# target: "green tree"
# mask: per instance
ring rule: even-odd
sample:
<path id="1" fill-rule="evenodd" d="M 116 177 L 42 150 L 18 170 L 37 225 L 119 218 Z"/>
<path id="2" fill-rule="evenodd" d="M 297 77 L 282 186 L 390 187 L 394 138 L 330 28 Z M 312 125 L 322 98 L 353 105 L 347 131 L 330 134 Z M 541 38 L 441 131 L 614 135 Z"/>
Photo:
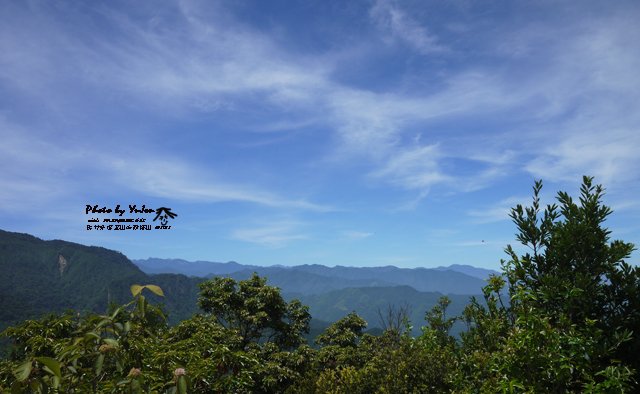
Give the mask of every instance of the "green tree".
<path id="1" fill-rule="evenodd" d="M 638 326 L 638 269 L 630 267 L 625 261 L 634 248 L 632 244 L 609 240 L 610 231 L 602 226 L 612 211 L 602 203 L 604 188 L 592 185 L 592 178 L 584 177 L 578 204 L 565 191 L 557 194 L 558 205 L 549 205 L 542 211 L 540 205 L 541 180 L 534 184 L 533 206 L 524 208 L 519 205 L 512 209 L 511 216 L 518 229 L 516 238 L 530 250 L 519 256 L 510 245 L 505 249 L 511 259 L 502 263 L 509 295 L 509 304 L 502 300 L 504 279 L 494 276 L 484 291 L 486 306 L 473 300 L 462 316 L 470 329 L 462 337 L 457 385 L 466 391 L 543 392 L 626 392 L 634 386 L 633 369 L 638 364 L 637 353 L 630 353 L 628 349 L 637 349 L 638 339 L 631 334 Z"/>
<path id="2" fill-rule="evenodd" d="M 527 302 L 543 313 L 556 325 L 572 325 L 591 337 L 598 330 L 600 356 L 591 363 L 601 362 L 601 367 L 606 367 L 611 359 L 620 359 L 623 363 L 636 369 L 640 367 L 640 308 L 640 270 L 625 262 L 634 249 L 634 245 L 618 240 L 610 241 L 611 231 L 602 225 L 613 211 L 602 203 L 604 188 L 600 185 L 593 185 L 593 178 L 584 176 L 579 198 L 577 202 L 565 192 L 558 192 L 557 197 L 558 204 L 550 205 L 541 213 L 539 198 L 542 182 L 536 181 L 532 206 L 527 208 L 517 205 L 510 214 L 518 229 L 517 239 L 531 250 L 520 257 L 511 246 L 506 247 L 510 258 L 504 265 L 512 295 L 518 288 L 528 293 Z M 616 346 L 622 341 L 627 341 L 624 347 Z M 609 354 L 612 348 L 616 349 L 614 354 Z"/>
<path id="3" fill-rule="evenodd" d="M 316 339 L 316 343 L 322 346 L 327 346 L 336 345 L 340 347 L 353 347 L 357 346 L 359 340 L 362 336 L 363 332 L 367 325 L 366 321 L 354 312 L 352 312 L 345 317 L 332 324 L 321 334 Z"/>
<path id="4" fill-rule="evenodd" d="M 261 341 L 273 342 L 282 348 L 292 348 L 304 342 L 303 333 L 308 333 L 310 317 L 307 306 L 302 305 L 297 299 L 287 303 L 282 297 L 278 288 L 266 285 L 266 278 L 262 278 L 255 274 L 249 279 L 237 282 L 231 278 L 224 278 L 218 277 L 200 284 L 201 291 L 198 300 L 198 304 L 201 309 L 215 318 L 219 324 L 236 331 L 242 339 L 243 347 Z"/>

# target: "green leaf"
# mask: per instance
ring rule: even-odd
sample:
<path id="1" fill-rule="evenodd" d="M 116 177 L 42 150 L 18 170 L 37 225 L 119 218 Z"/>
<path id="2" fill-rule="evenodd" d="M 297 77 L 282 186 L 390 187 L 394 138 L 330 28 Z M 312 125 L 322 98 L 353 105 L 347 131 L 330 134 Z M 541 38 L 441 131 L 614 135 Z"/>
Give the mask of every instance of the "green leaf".
<path id="1" fill-rule="evenodd" d="M 141 292 L 143 290 L 144 286 L 133 284 L 130 288 L 131 292 L 134 297 L 138 296 Z"/>
<path id="2" fill-rule="evenodd" d="M 96 339 L 100 339 L 100 335 L 95 332 L 91 331 L 89 332 L 87 332 L 84 337 L 85 339 L 86 340 L 92 338 Z"/>
<path id="3" fill-rule="evenodd" d="M 97 359 L 95 363 L 95 370 L 96 375 L 99 375 L 101 373 L 103 365 L 104 359 L 104 354 L 100 354 Z"/>
<path id="4" fill-rule="evenodd" d="M 160 286 L 150 284 L 148 285 L 139 285 L 135 284 L 131 286 L 131 291 L 133 296 L 135 297 L 141 294 L 142 290 L 146 288 L 155 294 L 159 296 L 164 296 L 163 290 L 159 287 Z"/>
<path id="5" fill-rule="evenodd" d="M 119 345 L 118 341 L 112 338 L 105 338 L 104 337 L 103 342 L 111 346 L 115 347 L 119 347 Z"/>
<path id="6" fill-rule="evenodd" d="M 111 320 L 107 318 L 106 318 L 102 320 L 95 326 L 95 329 L 98 329 L 102 327 L 107 324 L 111 323 Z"/>
<path id="7" fill-rule="evenodd" d="M 150 284 L 150 285 L 143 286 L 153 292 L 155 294 L 159 296 L 164 296 L 163 290 L 159 287 L 160 286 Z"/>
<path id="8" fill-rule="evenodd" d="M 144 296 L 140 296 L 138 300 L 138 311 L 141 317 L 144 318 L 145 314 L 145 300 Z"/>
<path id="9" fill-rule="evenodd" d="M 178 381 L 178 393 L 182 394 L 186 394 L 187 392 L 187 384 L 185 376 L 179 376 Z"/>
<path id="10" fill-rule="evenodd" d="M 42 364 L 46 366 L 53 375 L 59 379 L 62 379 L 61 371 L 60 366 L 60 362 L 52 358 L 48 357 L 36 357 L 35 360 Z"/>
<path id="11" fill-rule="evenodd" d="M 118 307 L 113 313 L 110 318 L 111 318 L 111 320 L 115 319 L 120 312 L 121 312 L 122 308 L 123 307 Z"/>
<path id="12" fill-rule="evenodd" d="M 29 376 L 32 370 L 32 361 L 30 360 L 22 364 L 13 371 L 14 375 L 15 375 L 17 380 L 20 381 L 25 381 Z"/>

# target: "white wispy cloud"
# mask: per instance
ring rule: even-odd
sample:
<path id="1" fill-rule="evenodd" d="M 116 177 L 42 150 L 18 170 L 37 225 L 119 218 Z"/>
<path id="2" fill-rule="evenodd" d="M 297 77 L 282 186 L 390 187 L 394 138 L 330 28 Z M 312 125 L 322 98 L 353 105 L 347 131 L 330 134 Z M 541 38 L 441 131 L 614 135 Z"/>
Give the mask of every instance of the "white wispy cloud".
<path id="1" fill-rule="evenodd" d="M 538 119 L 545 122 L 533 127 L 527 148 L 533 153 L 533 158 L 524 162 L 524 168 L 537 177 L 560 181 L 577 180 L 582 174 L 595 175 L 597 179 L 611 185 L 624 184 L 640 175 L 640 161 L 632 148 L 640 143 L 640 117 L 636 103 L 640 102 L 640 78 L 636 70 L 640 68 L 640 48 L 635 44 L 640 37 L 640 29 L 636 22 L 636 12 L 627 12 L 623 9 L 603 14 L 600 18 L 578 21 L 563 29 L 564 38 L 558 41 L 559 29 L 544 29 L 542 25 L 532 33 L 525 29 L 522 35 L 525 42 L 530 41 L 528 52 L 530 56 L 538 56 L 543 52 L 535 47 L 544 45 L 547 60 L 539 63 L 540 70 L 531 78 L 523 81 L 524 88 L 536 93 L 541 103 L 532 109 Z"/>
<path id="2" fill-rule="evenodd" d="M 637 179 L 639 174 L 636 169 L 640 167 L 640 159 L 637 154 L 637 148 L 640 144 L 640 128 L 636 130 L 589 130 L 584 132 L 568 133 L 526 165 L 526 169 L 537 177 L 558 181 L 576 181 L 583 175 L 591 175 L 596 177 L 597 182 L 609 185 Z"/>
<path id="3" fill-rule="evenodd" d="M 147 196 L 166 198 L 181 201 L 195 201 L 212 203 L 226 201 L 251 203 L 271 207 L 325 212 L 335 210 L 331 207 L 313 203 L 303 199 L 286 198 L 273 192 L 252 186 L 218 179 L 207 170 L 166 154 L 154 154 L 148 151 L 140 155 L 126 154 L 114 155 L 91 144 L 71 146 L 64 143 L 57 143 L 24 131 L 20 126 L 14 125 L 0 117 L 0 135 L 4 142 L 0 147 L 0 166 L 7 170 L 0 172 L 0 179 L 3 185 L 0 198 L 2 208 L 27 212 L 35 207 L 55 205 L 54 201 L 67 199 L 73 195 L 84 195 L 93 187 L 122 190 L 133 190 Z M 88 181 L 93 178 L 101 179 L 98 183 Z"/>
<path id="4" fill-rule="evenodd" d="M 35 96 L 48 98 L 53 102 L 66 101 L 56 99 L 60 81 L 69 80 L 71 85 L 66 95 L 85 94 L 78 84 L 101 90 L 106 87 L 114 94 L 131 99 L 135 105 L 169 114 L 186 115 L 185 111 L 232 111 L 248 106 L 257 98 L 280 109 L 302 111 L 295 122 L 276 119 L 260 126 L 264 130 L 301 127 L 317 123 L 329 123 L 339 136 L 338 151 L 359 157 L 364 153 L 371 160 L 371 174 L 385 182 L 407 189 L 424 191 L 427 186 L 442 180 L 448 176 L 436 171 L 437 159 L 425 160 L 424 148 L 407 147 L 402 142 L 406 127 L 429 120 L 509 107 L 514 100 L 497 78 L 481 71 L 463 72 L 450 76 L 442 89 L 425 95 L 393 93 L 376 93 L 336 83 L 331 79 L 330 71 L 337 66 L 331 56 L 320 55 L 305 58 L 279 47 L 264 34 L 229 18 L 224 18 L 196 3 L 180 2 L 171 12 L 178 12 L 175 29 L 164 29 L 162 16 L 154 18 L 154 23 L 143 24 L 127 15 L 106 9 L 100 13 L 116 31 L 113 42 L 92 37 L 80 39 L 59 20 L 49 19 L 34 34 L 20 29 L 32 45 L 43 50 L 51 44 L 47 37 L 58 37 L 64 49 L 58 52 L 47 51 L 47 56 L 41 58 L 40 51 L 26 52 L 11 61 L 11 80 L 18 81 L 19 87 Z M 227 185 L 196 186 L 174 175 L 174 182 L 182 188 L 167 188 L 176 196 L 195 199 L 240 199 L 275 205 L 287 203 L 303 206 L 302 202 L 281 202 L 266 194 Z M 394 32 L 425 48 L 427 40 L 419 26 L 393 5 L 384 1 L 376 3 L 372 13 L 387 19 Z M 167 176 L 146 174 L 139 186 L 160 194 L 158 185 L 168 186 Z M 30 78 L 20 73 L 19 63 L 31 64 L 26 68 L 63 70 L 58 74 L 31 72 L 39 83 L 33 84 Z M 14 43 L 4 42 L 6 51 L 13 54 L 17 48 Z M 86 70 L 71 77 L 65 70 Z M 61 110 L 63 118 L 77 109 Z M 317 111 L 324 111 L 325 117 L 318 120 Z M 179 171 L 167 168 L 167 173 Z"/>
<path id="5" fill-rule="evenodd" d="M 370 11 L 370 15 L 373 20 L 390 38 L 400 40 L 409 45 L 419 52 L 425 54 L 444 51 L 447 48 L 441 44 L 436 36 L 430 33 L 426 27 L 421 25 L 403 10 L 394 2 L 389 0 L 376 0 Z"/>
<path id="6" fill-rule="evenodd" d="M 284 198 L 274 193 L 249 186 L 217 180 L 206 171 L 194 167 L 180 160 L 160 159 L 146 158 L 148 159 L 125 159 L 108 163 L 114 170 L 114 181 L 147 195 L 185 201 L 214 202 L 231 201 L 253 203 L 271 207 L 308 210 L 324 212 L 335 210 L 331 207 L 312 203 L 302 199 L 296 200 Z"/>
<path id="7" fill-rule="evenodd" d="M 470 217 L 474 218 L 474 222 L 482 224 L 503 221 L 510 221 L 511 219 L 509 216 L 512 208 L 513 208 L 519 204 L 525 206 L 525 207 L 531 204 L 531 197 L 517 197 L 513 196 L 502 200 L 497 203 L 482 209 L 475 209 L 467 212 Z"/>
<path id="8" fill-rule="evenodd" d="M 353 240 L 361 240 L 367 238 L 368 238 L 374 235 L 374 233 L 370 232 L 366 232 L 353 230 L 349 230 L 347 231 L 343 231 L 342 234 L 346 239 Z"/>
<path id="9" fill-rule="evenodd" d="M 476 115 L 492 113 L 499 114 L 519 106 L 528 99 L 526 95 L 510 92 L 505 81 L 480 71 L 460 73 L 448 79 L 440 89 L 417 96 L 411 96 L 398 93 L 378 93 L 355 90 L 344 86 L 331 89 L 330 99 L 331 119 L 340 138 L 338 154 L 349 158 L 354 157 L 369 159 L 373 168 L 368 174 L 371 178 L 409 190 L 417 191 L 420 195 L 417 202 L 425 196 L 431 186 L 437 184 L 455 190 L 467 192 L 485 187 L 506 173 L 507 162 L 495 160 L 498 156 L 513 155 L 507 144 L 487 141 L 472 140 L 464 146 L 443 146 L 428 141 L 440 141 L 443 137 L 433 138 L 429 132 L 429 125 L 435 122 Z M 491 158 L 478 158 L 484 166 L 471 176 L 461 176 L 453 169 L 445 170 L 441 165 L 442 160 L 478 156 L 487 145 L 493 148 L 503 145 L 508 147 Z M 408 131 L 420 124 L 425 125 L 426 143 L 406 143 Z"/>
<path id="10" fill-rule="evenodd" d="M 267 225 L 236 229 L 232 231 L 231 238 L 237 240 L 245 242 L 252 243 L 271 248 L 279 248 L 284 247 L 292 242 L 300 240 L 308 239 L 308 235 L 300 233 L 300 224 L 295 222 L 287 221 L 272 223 Z"/>
<path id="11" fill-rule="evenodd" d="M 405 149 L 389 158 L 383 166 L 369 175 L 374 177 L 387 179 L 391 183 L 407 189 L 425 190 L 436 184 L 444 182 L 450 179 L 447 175 L 443 174 L 438 164 L 440 153 L 437 145 L 429 145 L 425 146 L 419 146 L 412 149 Z"/>

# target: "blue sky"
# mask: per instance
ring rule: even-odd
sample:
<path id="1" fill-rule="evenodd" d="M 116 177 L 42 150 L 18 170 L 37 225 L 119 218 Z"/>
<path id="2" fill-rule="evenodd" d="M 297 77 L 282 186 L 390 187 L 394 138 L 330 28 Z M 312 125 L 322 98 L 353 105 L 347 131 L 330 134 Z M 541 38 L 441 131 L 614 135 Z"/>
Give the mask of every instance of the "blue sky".
<path id="1" fill-rule="evenodd" d="M 529 202 L 534 179 L 544 179 L 544 201 L 551 202 L 559 189 L 576 195 L 583 174 L 592 175 L 607 188 L 606 203 L 616 211 L 607 223 L 616 238 L 640 244 L 640 47 L 640 3 L 633 1 L 361 1 L 184 1 L 159 2 L 5 1 L 0 4 L 0 228 L 115 249 L 132 258 L 154 257 L 285 265 L 316 263 L 328 265 L 427 267 L 460 263 L 497 269 L 506 244 L 516 244 L 508 212 L 515 204 Z M 85 204 L 167 206 L 178 215 L 169 231 L 86 231 Z M 639 263 L 637 252 L 630 261 Z"/>

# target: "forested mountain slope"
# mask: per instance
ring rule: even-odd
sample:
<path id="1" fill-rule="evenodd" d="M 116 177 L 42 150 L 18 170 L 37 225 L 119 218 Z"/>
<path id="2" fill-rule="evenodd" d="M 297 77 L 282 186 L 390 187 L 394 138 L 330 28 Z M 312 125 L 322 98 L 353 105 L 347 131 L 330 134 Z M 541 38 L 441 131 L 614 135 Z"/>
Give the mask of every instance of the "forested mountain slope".
<path id="1" fill-rule="evenodd" d="M 144 284 L 153 283 L 163 287 L 166 296 L 161 301 L 166 305 L 171 321 L 187 318 L 195 311 L 195 302 L 197 295 L 197 283 L 205 279 L 189 278 L 183 275 L 164 274 L 151 277 L 143 272 L 121 253 L 100 247 L 88 246 L 60 240 L 45 241 L 30 235 L 0 230 L 0 328 L 30 318 L 38 317 L 47 313 L 64 311 L 70 309 L 81 311 L 104 312 L 110 302 L 121 303 L 130 298 L 129 288 L 133 284 Z"/>

